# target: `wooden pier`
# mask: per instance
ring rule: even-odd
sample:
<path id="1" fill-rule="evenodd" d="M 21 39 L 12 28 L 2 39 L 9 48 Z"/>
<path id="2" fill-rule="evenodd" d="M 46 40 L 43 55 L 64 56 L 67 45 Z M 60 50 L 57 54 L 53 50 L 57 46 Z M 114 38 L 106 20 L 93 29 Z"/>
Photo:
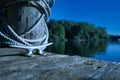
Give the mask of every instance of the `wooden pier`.
<path id="1" fill-rule="evenodd" d="M 88 58 L 77 56 L 60 55 L 47 52 L 47 56 L 43 56 L 37 55 L 34 57 L 27 57 L 22 55 L 22 52 L 24 52 L 24 50 L 20 49 L 5 48 L 1 48 L 0 51 L 0 80 L 120 80 L 120 63 L 114 62 L 107 62 L 105 61 Z"/>

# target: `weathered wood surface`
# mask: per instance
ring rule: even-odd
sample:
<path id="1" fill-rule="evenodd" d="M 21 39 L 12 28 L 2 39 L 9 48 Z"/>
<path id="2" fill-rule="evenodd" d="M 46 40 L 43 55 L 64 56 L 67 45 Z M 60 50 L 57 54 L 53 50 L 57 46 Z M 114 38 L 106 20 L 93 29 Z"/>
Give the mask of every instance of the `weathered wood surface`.
<path id="1" fill-rule="evenodd" d="M 41 56 L 37 55 L 34 57 L 26 57 L 21 55 L 20 52 L 24 50 L 17 49 L 1 48 L 0 51 L 0 80 L 120 80 L 120 63 L 112 62 L 108 62 L 92 59 L 83 57 L 75 56 L 59 55 L 47 52 L 48 55 L 46 56 Z"/>

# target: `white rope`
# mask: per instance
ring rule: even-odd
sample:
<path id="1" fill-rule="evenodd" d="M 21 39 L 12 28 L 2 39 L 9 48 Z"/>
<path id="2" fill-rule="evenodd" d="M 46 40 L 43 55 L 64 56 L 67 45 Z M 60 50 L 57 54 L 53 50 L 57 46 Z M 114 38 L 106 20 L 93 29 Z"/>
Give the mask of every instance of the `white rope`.
<path id="1" fill-rule="evenodd" d="M 18 46 L 18 45 L 22 45 L 23 46 L 24 44 L 22 44 L 12 39 L 10 37 L 7 36 L 0 31 L 0 36 L 3 37 L 3 39 L 5 39 L 8 40 L 9 42 L 5 42 L 5 41 L 1 42 L 1 44 L 16 45 Z M 5 43 L 4 43 L 5 42 Z"/>
<path id="2" fill-rule="evenodd" d="M 2 27 L 4 27 L 6 31 L 8 31 L 9 34 L 11 38 L 15 39 L 15 40 L 24 44 L 25 45 L 31 46 L 32 45 L 27 42 L 14 31 L 6 22 L 6 20 L 3 20 L 4 26 Z"/>

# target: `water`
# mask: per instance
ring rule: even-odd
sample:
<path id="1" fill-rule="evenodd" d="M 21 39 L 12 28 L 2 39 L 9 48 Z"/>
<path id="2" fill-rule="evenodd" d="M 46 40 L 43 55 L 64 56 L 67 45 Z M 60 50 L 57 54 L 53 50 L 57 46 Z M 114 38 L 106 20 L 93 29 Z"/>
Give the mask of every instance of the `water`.
<path id="1" fill-rule="evenodd" d="M 110 42 L 107 47 L 106 50 L 106 52 L 99 53 L 98 51 L 95 55 L 94 55 L 91 57 L 98 59 L 103 60 L 116 62 L 120 62 L 120 42 Z"/>
<path id="2" fill-rule="evenodd" d="M 109 42 L 101 41 L 97 42 L 99 41 L 89 42 L 84 42 L 86 41 L 82 42 L 71 42 L 57 41 L 59 42 L 55 42 L 54 45 L 51 46 L 47 48 L 47 51 L 59 54 L 75 55 L 79 55 L 80 56 L 93 58 L 101 60 L 116 62 L 120 62 L 120 42 Z"/>

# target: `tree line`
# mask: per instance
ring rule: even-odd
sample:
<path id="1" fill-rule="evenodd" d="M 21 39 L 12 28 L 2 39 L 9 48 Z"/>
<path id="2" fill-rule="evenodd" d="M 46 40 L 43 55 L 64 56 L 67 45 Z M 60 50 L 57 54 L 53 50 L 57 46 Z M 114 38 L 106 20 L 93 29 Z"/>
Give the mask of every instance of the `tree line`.
<path id="1" fill-rule="evenodd" d="M 47 24 L 49 29 L 50 39 L 50 41 L 57 41 L 61 40 L 63 41 L 67 40 L 80 41 L 86 41 L 101 40 L 106 40 L 110 37 L 109 36 L 105 28 L 96 26 L 93 24 L 91 24 L 87 22 L 78 22 L 63 20 L 59 20 L 59 21 L 51 19 Z"/>
<path id="2" fill-rule="evenodd" d="M 110 41 L 120 41 L 120 35 L 109 35 L 110 39 Z"/>

